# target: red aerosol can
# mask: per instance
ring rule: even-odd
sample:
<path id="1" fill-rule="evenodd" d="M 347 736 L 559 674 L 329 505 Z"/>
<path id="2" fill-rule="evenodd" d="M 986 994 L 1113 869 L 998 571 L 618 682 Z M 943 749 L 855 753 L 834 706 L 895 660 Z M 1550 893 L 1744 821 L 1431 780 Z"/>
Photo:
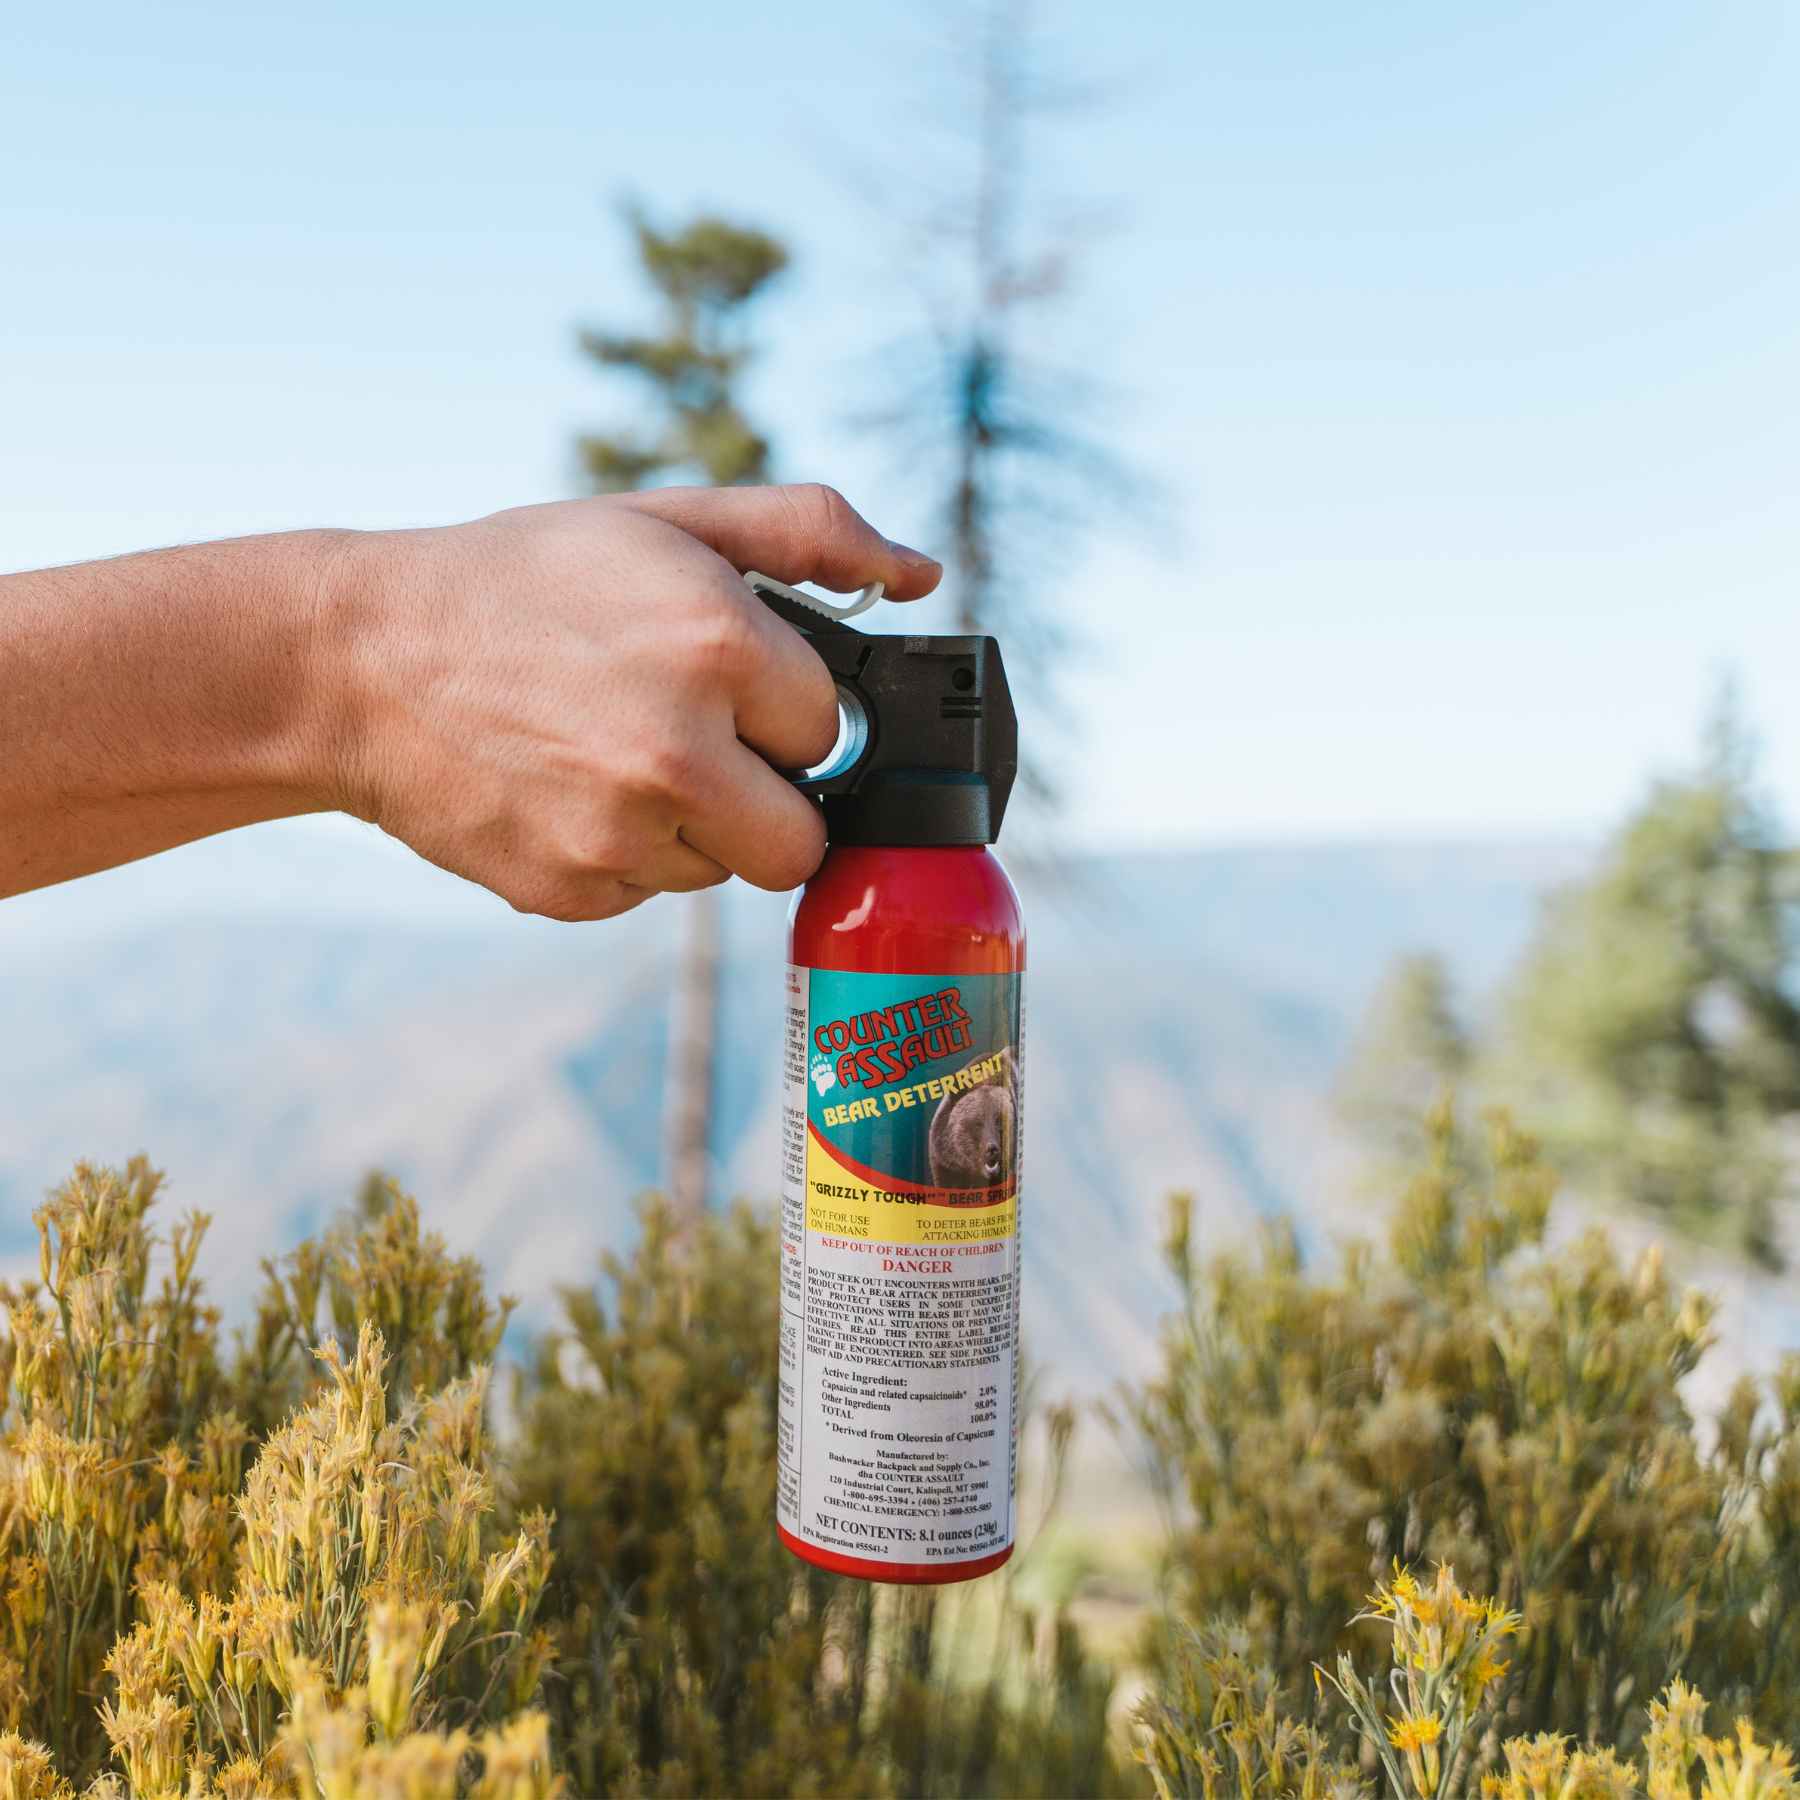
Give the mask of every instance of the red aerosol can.
<path id="1" fill-rule="evenodd" d="M 814 612 L 795 591 L 752 576 L 753 589 L 813 644 L 836 678 L 846 731 L 835 763 L 798 785 L 821 798 L 831 848 L 793 907 L 787 975 L 782 1230 L 778 1533 L 795 1555 L 830 1570 L 883 1582 L 938 1584 L 984 1575 L 1009 1559 L 1014 1536 L 1018 1386 L 1024 931 L 1017 894 L 992 850 L 1017 768 L 1017 724 L 997 644 L 986 636 L 872 636 Z"/>

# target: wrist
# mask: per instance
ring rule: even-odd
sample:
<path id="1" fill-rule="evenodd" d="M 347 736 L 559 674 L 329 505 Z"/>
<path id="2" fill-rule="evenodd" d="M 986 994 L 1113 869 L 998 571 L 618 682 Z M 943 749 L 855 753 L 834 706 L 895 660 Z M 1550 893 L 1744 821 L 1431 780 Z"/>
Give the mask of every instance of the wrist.
<path id="1" fill-rule="evenodd" d="M 0 895 L 63 880 L 239 826 L 348 804 L 350 752 L 358 742 L 354 648 L 362 641 L 363 584 L 352 572 L 361 533 L 298 532 L 178 548 L 11 577 L 0 585 L 0 779 Z"/>
<path id="2" fill-rule="evenodd" d="M 304 752 L 306 782 L 316 795 L 318 809 L 340 811 L 371 820 L 375 814 L 371 728 L 380 706 L 376 678 L 380 668 L 385 612 L 392 589 L 391 565 L 397 533 L 345 530 L 309 532 L 309 582 L 306 672 L 308 730 Z"/>

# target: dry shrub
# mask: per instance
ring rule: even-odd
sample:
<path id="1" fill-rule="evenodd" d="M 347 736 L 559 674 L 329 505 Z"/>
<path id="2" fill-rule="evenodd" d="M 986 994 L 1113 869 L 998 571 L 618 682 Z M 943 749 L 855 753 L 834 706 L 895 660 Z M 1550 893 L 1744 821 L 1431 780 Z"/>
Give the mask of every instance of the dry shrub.
<path id="1" fill-rule="evenodd" d="M 1091 1662 L 1068 1618 L 1028 1613 L 1003 1577 L 966 1589 L 897 1591 L 828 1575 L 794 1559 L 774 1536 L 778 1296 L 776 1228 L 743 1206 L 678 1235 L 665 1208 L 650 1206 L 634 1256 L 607 1259 L 608 1301 L 585 1289 L 565 1295 L 566 1328 L 546 1342 L 519 1395 L 518 1501 L 554 1513 L 555 1564 L 545 1605 L 557 1622 L 557 1674 L 545 1691 L 577 1790 L 678 1795 L 1105 1794 L 1128 1782 L 1107 1731 L 1110 1673 Z M 1047 1415 L 1053 1459 L 1066 1451 L 1071 1416 Z"/>
<path id="2" fill-rule="evenodd" d="M 140 1162 L 121 1172 L 83 1168 L 41 1209 L 42 1278 L 5 1294 L 11 1330 L 0 1342 L 8 1406 L 0 1448 L 0 1562 L 7 1602 L 0 1693 L 0 1738 L 0 1800 L 16 1795 L 312 1794 L 334 1800 L 543 1800 L 567 1772 L 580 1793 L 1107 1794 L 1129 1782 L 1107 1731 L 1111 1674 L 1092 1664 L 1067 1617 L 1023 1608 L 1004 1581 L 953 1595 L 884 1592 L 806 1569 L 773 1537 L 776 1250 L 771 1229 L 742 1209 L 679 1240 L 654 1206 L 636 1254 L 610 1264 L 611 1317 L 591 1293 L 568 1296 L 568 1328 L 523 1385 L 516 1471 L 486 1430 L 486 1370 L 506 1322 L 472 1262 L 450 1258 L 408 1197 L 374 1181 L 353 1216 L 268 1266 L 254 1321 L 229 1356 L 193 1272 L 205 1220 L 187 1220 L 161 1245 L 149 1225 L 159 1178 Z M 1067 1450 L 1068 1412 L 1048 1416 L 1054 1457 Z"/>
<path id="3" fill-rule="evenodd" d="M 0 1451 L 0 1555 L 4 1556 L 7 1650 L 0 1662 L 0 1719 L 44 1742 L 0 1738 L 0 1794 L 58 1792 L 56 1771 L 97 1793 L 124 1792 L 103 1765 L 122 1768 L 131 1793 L 548 1794 L 552 1789 L 543 1719 L 526 1712 L 549 1649 L 535 1618 L 548 1565 L 548 1520 L 525 1516 L 502 1538 L 496 1523 L 494 1455 L 485 1426 L 486 1370 L 506 1314 L 486 1301 L 475 1265 L 450 1259 L 408 1199 L 379 1184 L 368 1190 L 362 1215 L 269 1269 L 256 1324 L 234 1360 L 220 1356 L 217 1313 L 203 1303 L 193 1269 L 207 1221 L 191 1217 L 161 1246 L 148 1220 L 161 1178 L 140 1160 L 121 1172 L 83 1167 L 39 1209 L 40 1279 L 5 1292 L 9 1331 L 0 1344 L 8 1413 Z"/>
<path id="4" fill-rule="evenodd" d="M 203 1303 L 193 1267 L 208 1221 L 196 1214 L 173 1229 L 161 1280 L 151 1280 L 155 1239 L 146 1222 L 162 1179 L 140 1158 L 120 1172 L 82 1167 L 34 1214 L 40 1241 L 40 1281 L 0 1289 L 9 1328 L 0 1348 L 7 1430 L 0 1442 L 0 1551 L 8 1642 L 0 1659 L 0 1725 L 31 1728 L 47 1740 L 59 1767 L 80 1780 L 95 1772 L 107 1752 L 93 1700 L 111 1643 L 131 1623 L 140 1573 L 173 1583 L 190 1593 L 229 1580 L 237 1528 L 233 1511 L 246 1439 L 216 1352 L 218 1314 Z"/>
<path id="5" fill-rule="evenodd" d="M 1377 1587 L 1361 1617 L 1388 1638 L 1386 1675 L 1366 1680 L 1346 1654 L 1332 1673 L 1315 1666 L 1313 1684 L 1361 1761 L 1333 1755 L 1326 1730 L 1288 1717 L 1280 1683 L 1250 1656 L 1246 1634 L 1218 1624 L 1183 1634 L 1168 1685 L 1140 1706 L 1141 1752 L 1161 1800 L 1372 1800 L 1373 1777 L 1392 1800 L 1458 1800 L 1478 1789 L 1484 1800 L 1766 1800 L 1793 1800 L 1798 1793 L 1790 1751 L 1761 1741 L 1747 1719 L 1720 1737 L 1706 1735 L 1704 1697 L 1676 1679 L 1647 1707 L 1640 1732 L 1642 1768 L 1611 1746 L 1576 1746 L 1562 1734 L 1503 1735 L 1511 1663 L 1501 1652 L 1523 1628 L 1518 1616 L 1464 1592 L 1448 1567 L 1440 1565 L 1429 1587 L 1402 1569 Z"/>
<path id="6" fill-rule="evenodd" d="M 1460 1144 L 1447 1107 L 1432 1118 L 1427 1165 L 1400 1196 L 1384 1255 L 1356 1245 L 1335 1277 L 1308 1274 L 1291 1238 L 1274 1238 L 1259 1260 L 1224 1256 L 1203 1269 L 1192 1258 L 1187 1211 L 1178 1206 L 1168 1249 L 1183 1303 L 1169 1330 L 1161 1378 L 1126 1402 L 1171 1509 L 1170 1590 L 1179 1616 L 1236 1619 L 1261 1662 L 1340 1755 L 1352 1749 L 1330 1696 L 1316 1693 L 1310 1671 L 1376 1642 L 1385 1628 L 1360 1608 L 1393 1559 L 1452 1563 L 1530 1628 L 1504 1687 L 1509 1731 L 1602 1742 L 1633 1755 L 1648 1730 L 1648 1702 L 1678 1675 L 1780 1738 L 1800 1733 L 1800 1363 L 1790 1361 L 1767 1387 L 1741 1382 L 1713 1433 L 1698 1432 L 1680 1385 L 1708 1352 L 1709 1302 L 1671 1289 L 1654 1254 L 1627 1267 L 1597 1232 L 1547 1254 L 1541 1248 L 1554 1185 L 1534 1143 L 1498 1117 L 1482 1147 Z M 1167 1668 L 1183 1653 L 1166 1639 L 1151 1654 Z"/>

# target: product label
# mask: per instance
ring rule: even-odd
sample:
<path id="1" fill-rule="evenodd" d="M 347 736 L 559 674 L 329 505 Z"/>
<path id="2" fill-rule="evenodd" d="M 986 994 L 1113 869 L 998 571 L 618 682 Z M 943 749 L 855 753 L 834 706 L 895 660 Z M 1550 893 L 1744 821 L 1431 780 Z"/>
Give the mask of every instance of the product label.
<path id="1" fill-rule="evenodd" d="M 789 966 L 787 974 L 778 1513 L 783 1529 L 809 1545 L 876 1563 L 950 1565 L 993 1554 L 1012 1543 L 1017 1365 L 1022 1058 L 1020 977 L 866 974 Z"/>

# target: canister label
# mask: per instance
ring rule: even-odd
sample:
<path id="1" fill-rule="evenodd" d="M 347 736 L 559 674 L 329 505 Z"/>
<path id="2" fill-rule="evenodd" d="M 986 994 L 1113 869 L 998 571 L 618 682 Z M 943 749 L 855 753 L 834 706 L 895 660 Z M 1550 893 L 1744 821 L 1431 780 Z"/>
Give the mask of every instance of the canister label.
<path id="1" fill-rule="evenodd" d="M 790 966 L 787 973 L 778 1514 L 782 1528 L 805 1545 L 876 1563 L 954 1567 L 1007 1549 L 1013 1534 L 1019 1285 L 1019 1186 L 1023 1058 L 1020 977 L 868 974 Z"/>

